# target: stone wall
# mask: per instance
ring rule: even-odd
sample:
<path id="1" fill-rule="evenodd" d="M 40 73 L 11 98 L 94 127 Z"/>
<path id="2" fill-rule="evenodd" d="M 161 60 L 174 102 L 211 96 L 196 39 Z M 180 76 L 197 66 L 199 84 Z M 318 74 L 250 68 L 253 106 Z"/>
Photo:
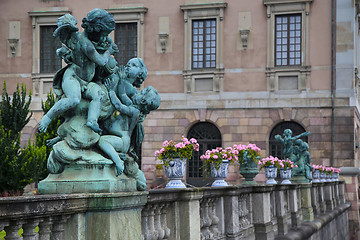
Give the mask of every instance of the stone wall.
<path id="1" fill-rule="evenodd" d="M 247 109 L 228 109 L 220 110 L 214 109 L 162 110 L 162 109 L 150 114 L 148 119 L 144 123 L 146 133 L 143 148 L 142 169 L 150 183 L 154 180 L 155 161 L 154 152 L 160 149 L 164 140 L 172 140 L 179 141 L 183 135 L 186 135 L 189 130 L 195 123 L 208 121 L 216 125 L 221 133 L 222 137 L 222 145 L 225 147 L 240 143 L 245 144 L 250 143 L 254 143 L 262 149 L 262 156 L 269 156 L 269 136 L 273 128 L 279 123 L 285 121 L 293 121 L 303 126 L 306 131 L 310 131 L 309 141 L 312 163 L 331 166 L 331 139 L 332 135 L 331 120 L 331 108 L 293 108 L 289 107 L 279 109 L 269 108 Z M 337 167 L 344 166 L 353 166 L 357 164 L 354 159 L 355 146 L 354 137 L 354 118 L 352 108 L 340 108 L 335 111 L 334 142 L 334 162 L 332 165 Z M 238 173 L 238 168 L 231 168 L 228 180 L 231 182 L 238 182 L 239 178 Z"/>

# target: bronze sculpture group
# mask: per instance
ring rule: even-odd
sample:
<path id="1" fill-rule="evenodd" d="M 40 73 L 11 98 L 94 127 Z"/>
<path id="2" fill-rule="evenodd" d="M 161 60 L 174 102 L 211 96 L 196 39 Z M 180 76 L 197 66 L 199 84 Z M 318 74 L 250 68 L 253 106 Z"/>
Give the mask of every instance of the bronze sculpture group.
<path id="1" fill-rule="evenodd" d="M 156 89 L 150 86 L 138 91 L 147 75 L 147 70 L 142 59 L 138 58 L 130 59 L 126 66 L 118 66 L 117 61 L 111 56 L 119 50 L 109 35 L 115 29 L 115 22 L 112 15 L 102 9 L 93 9 L 82 21 L 83 32 L 78 31 L 76 19 L 69 13 L 59 18 L 58 27 L 54 32 L 54 37 L 58 37 L 63 44 L 61 48 L 57 50 L 57 54 L 68 64 L 55 74 L 53 84 L 55 93 L 60 97 L 55 104 L 43 117 L 39 124 L 39 130 L 45 132 L 51 120 L 60 115 L 64 117 L 65 121 L 58 129 L 58 137 L 48 141 L 48 146 L 53 146 L 53 150 L 48 159 L 48 168 L 51 173 L 60 173 L 64 170 L 64 166 L 82 160 L 91 162 L 99 158 L 99 155 L 110 159 L 115 163 L 117 176 L 123 174 L 136 179 L 137 190 L 146 190 L 146 180 L 136 161 L 138 157 L 134 150 L 142 143 L 144 136 L 143 122 L 147 114 L 156 109 L 160 106 L 160 97 Z"/>
<path id="2" fill-rule="evenodd" d="M 289 129 L 285 129 L 282 136 L 280 135 L 276 135 L 275 138 L 277 141 L 283 145 L 283 156 L 285 159 L 287 158 L 293 162 L 298 166 L 294 168 L 292 172 L 292 176 L 301 176 L 305 177 L 309 182 L 311 179 L 311 171 L 312 173 L 311 159 L 309 151 L 309 145 L 304 141 L 299 138 L 310 135 L 310 132 L 305 132 L 300 134 L 296 136 L 292 136 L 292 131 Z"/>

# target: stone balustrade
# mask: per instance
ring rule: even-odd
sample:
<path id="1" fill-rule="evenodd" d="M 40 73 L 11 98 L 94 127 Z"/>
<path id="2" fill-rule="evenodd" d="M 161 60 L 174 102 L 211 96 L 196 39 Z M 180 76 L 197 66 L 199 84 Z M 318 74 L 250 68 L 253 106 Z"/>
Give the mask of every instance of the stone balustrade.
<path id="1" fill-rule="evenodd" d="M 0 198 L 0 231 L 5 230 L 7 234 L 6 239 L 19 239 L 18 230 L 23 227 L 23 239 L 38 239 L 42 240 L 55 239 L 88 239 L 142 239 L 146 240 L 161 239 L 187 240 L 215 239 L 309 239 L 349 239 L 348 211 L 350 204 L 345 201 L 344 182 L 327 182 L 324 183 L 281 185 L 233 186 L 213 188 L 159 189 L 144 192 L 84 194 L 43 195 Z M 113 238 L 111 228 L 121 228 L 122 238 Z M 33 230 L 38 226 L 38 234 Z"/>
<path id="2" fill-rule="evenodd" d="M 348 211 L 350 204 L 345 201 L 344 189 L 344 182 L 326 182 L 324 183 L 277 185 L 233 186 L 217 188 L 159 189 L 149 191 L 148 201 L 142 212 L 142 229 L 143 239 L 187 239 L 191 240 L 206 239 L 306 239 L 349 239 Z"/>

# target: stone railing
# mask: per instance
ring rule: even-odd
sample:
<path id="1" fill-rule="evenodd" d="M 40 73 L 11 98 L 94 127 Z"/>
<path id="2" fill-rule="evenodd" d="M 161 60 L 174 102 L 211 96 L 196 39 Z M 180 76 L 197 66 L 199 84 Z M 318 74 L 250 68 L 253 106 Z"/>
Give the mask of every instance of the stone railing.
<path id="1" fill-rule="evenodd" d="M 345 201 L 344 188 L 344 182 L 326 182 L 309 184 L 238 186 L 232 186 L 220 188 L 196 188 L 176 190 L 164 189 L 150 191 L 147 204 L 142 212 L 142 226 L 143 240 L 156 239 L 259 239 L 307 239 L 311 237 L 317 240 L 316 236 L 330 236 L 326 239 L 348 239 L 349 234 L 348 217 L 348 209 L 351 205 Z"/>
<path id="2" fill-rule="evenodd" d="M 309 184 L 238 186 L 211 188 L 160 189 L 143 192 L 115 193 L 52 195 L 46 195 L 0 198 L 0 231 L 5 230 L 7 234 L 5 239 L 19 239 L 18 230 L 23 227 L 23 239 L 64 239 L 68 240 L 117 239 L 172 239 L 176 240 L 223 239 L 308 239 L 311 235 L 312 239 L 348 239 L 349 232 L 348 215 L 349 203 L 345 201 L 344 182 L 326 182 Z M 38 234 L 33 230 L 38 226 Z M 320 236 L 328 236 L 328 238 L 320 238 Z"/>

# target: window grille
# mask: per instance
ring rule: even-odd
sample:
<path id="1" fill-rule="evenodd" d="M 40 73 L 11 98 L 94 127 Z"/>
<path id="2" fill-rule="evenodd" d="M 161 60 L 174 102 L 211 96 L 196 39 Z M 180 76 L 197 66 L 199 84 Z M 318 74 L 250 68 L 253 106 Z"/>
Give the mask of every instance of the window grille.
<path id="1" fill-rule="evenodd" d="M 54 73 L 62 67 L 62 62 L 61 58 L 56 55 L 56 50 L 61 47 L 61 42 L 57 39 L 53 39 L 53 34 L 54 30 L 58 27 L 54 26 L 41 26 L 40 29 L 40 72 L 43 73 Z"/>
<path id="2" fill-rule="evenodd" d="M 119 65 L 121 65 L 125 66 L 130 59 L 136 57 L 137 57 L 137 23 L 118 23 L 117 25 L 116 23 L 115 34 L 115 42 L 119 49 L 119 52 L 115 54 L 115 58 L 117 61 Z"/>
<path id="3" fill-rule="evenodd" d="M 207 19 L 205 20 L 193 20 L 192 23 L 192 69 L 212 68 L 216 67 L 216 19 Z"/>
<path id="4" fill-rule="evenodd" d="M 277 15 L 275 19 L 276 22 L 275 27 L 275 66 L 286 66 L 301 65 L 301 40 L 302 36 L 301 21 L 301 14 L 293 14 L 291 15 Z"/>
<path id="5" fill-rule="evenodd" d="M 193 138 L 197 139 L 199 146 L 199 151 L 194 151 L 192 159 L 189 159 L 188 164 L 188 173 L 187 180 L 189 184 L 196 186 L 204 186 L 210 180 L 203 177 L 203 171 L 202 167 L 203 165 L 200 156 L 204 154 L 206 150 L 210 150 L 217 147 L 221 147 L 222 141 L 220 132 L 216 126 L 207 122 L 203 123 L 199 123 L 193 126 L 190 130 L 188 134 L 188 139 Z"/>

